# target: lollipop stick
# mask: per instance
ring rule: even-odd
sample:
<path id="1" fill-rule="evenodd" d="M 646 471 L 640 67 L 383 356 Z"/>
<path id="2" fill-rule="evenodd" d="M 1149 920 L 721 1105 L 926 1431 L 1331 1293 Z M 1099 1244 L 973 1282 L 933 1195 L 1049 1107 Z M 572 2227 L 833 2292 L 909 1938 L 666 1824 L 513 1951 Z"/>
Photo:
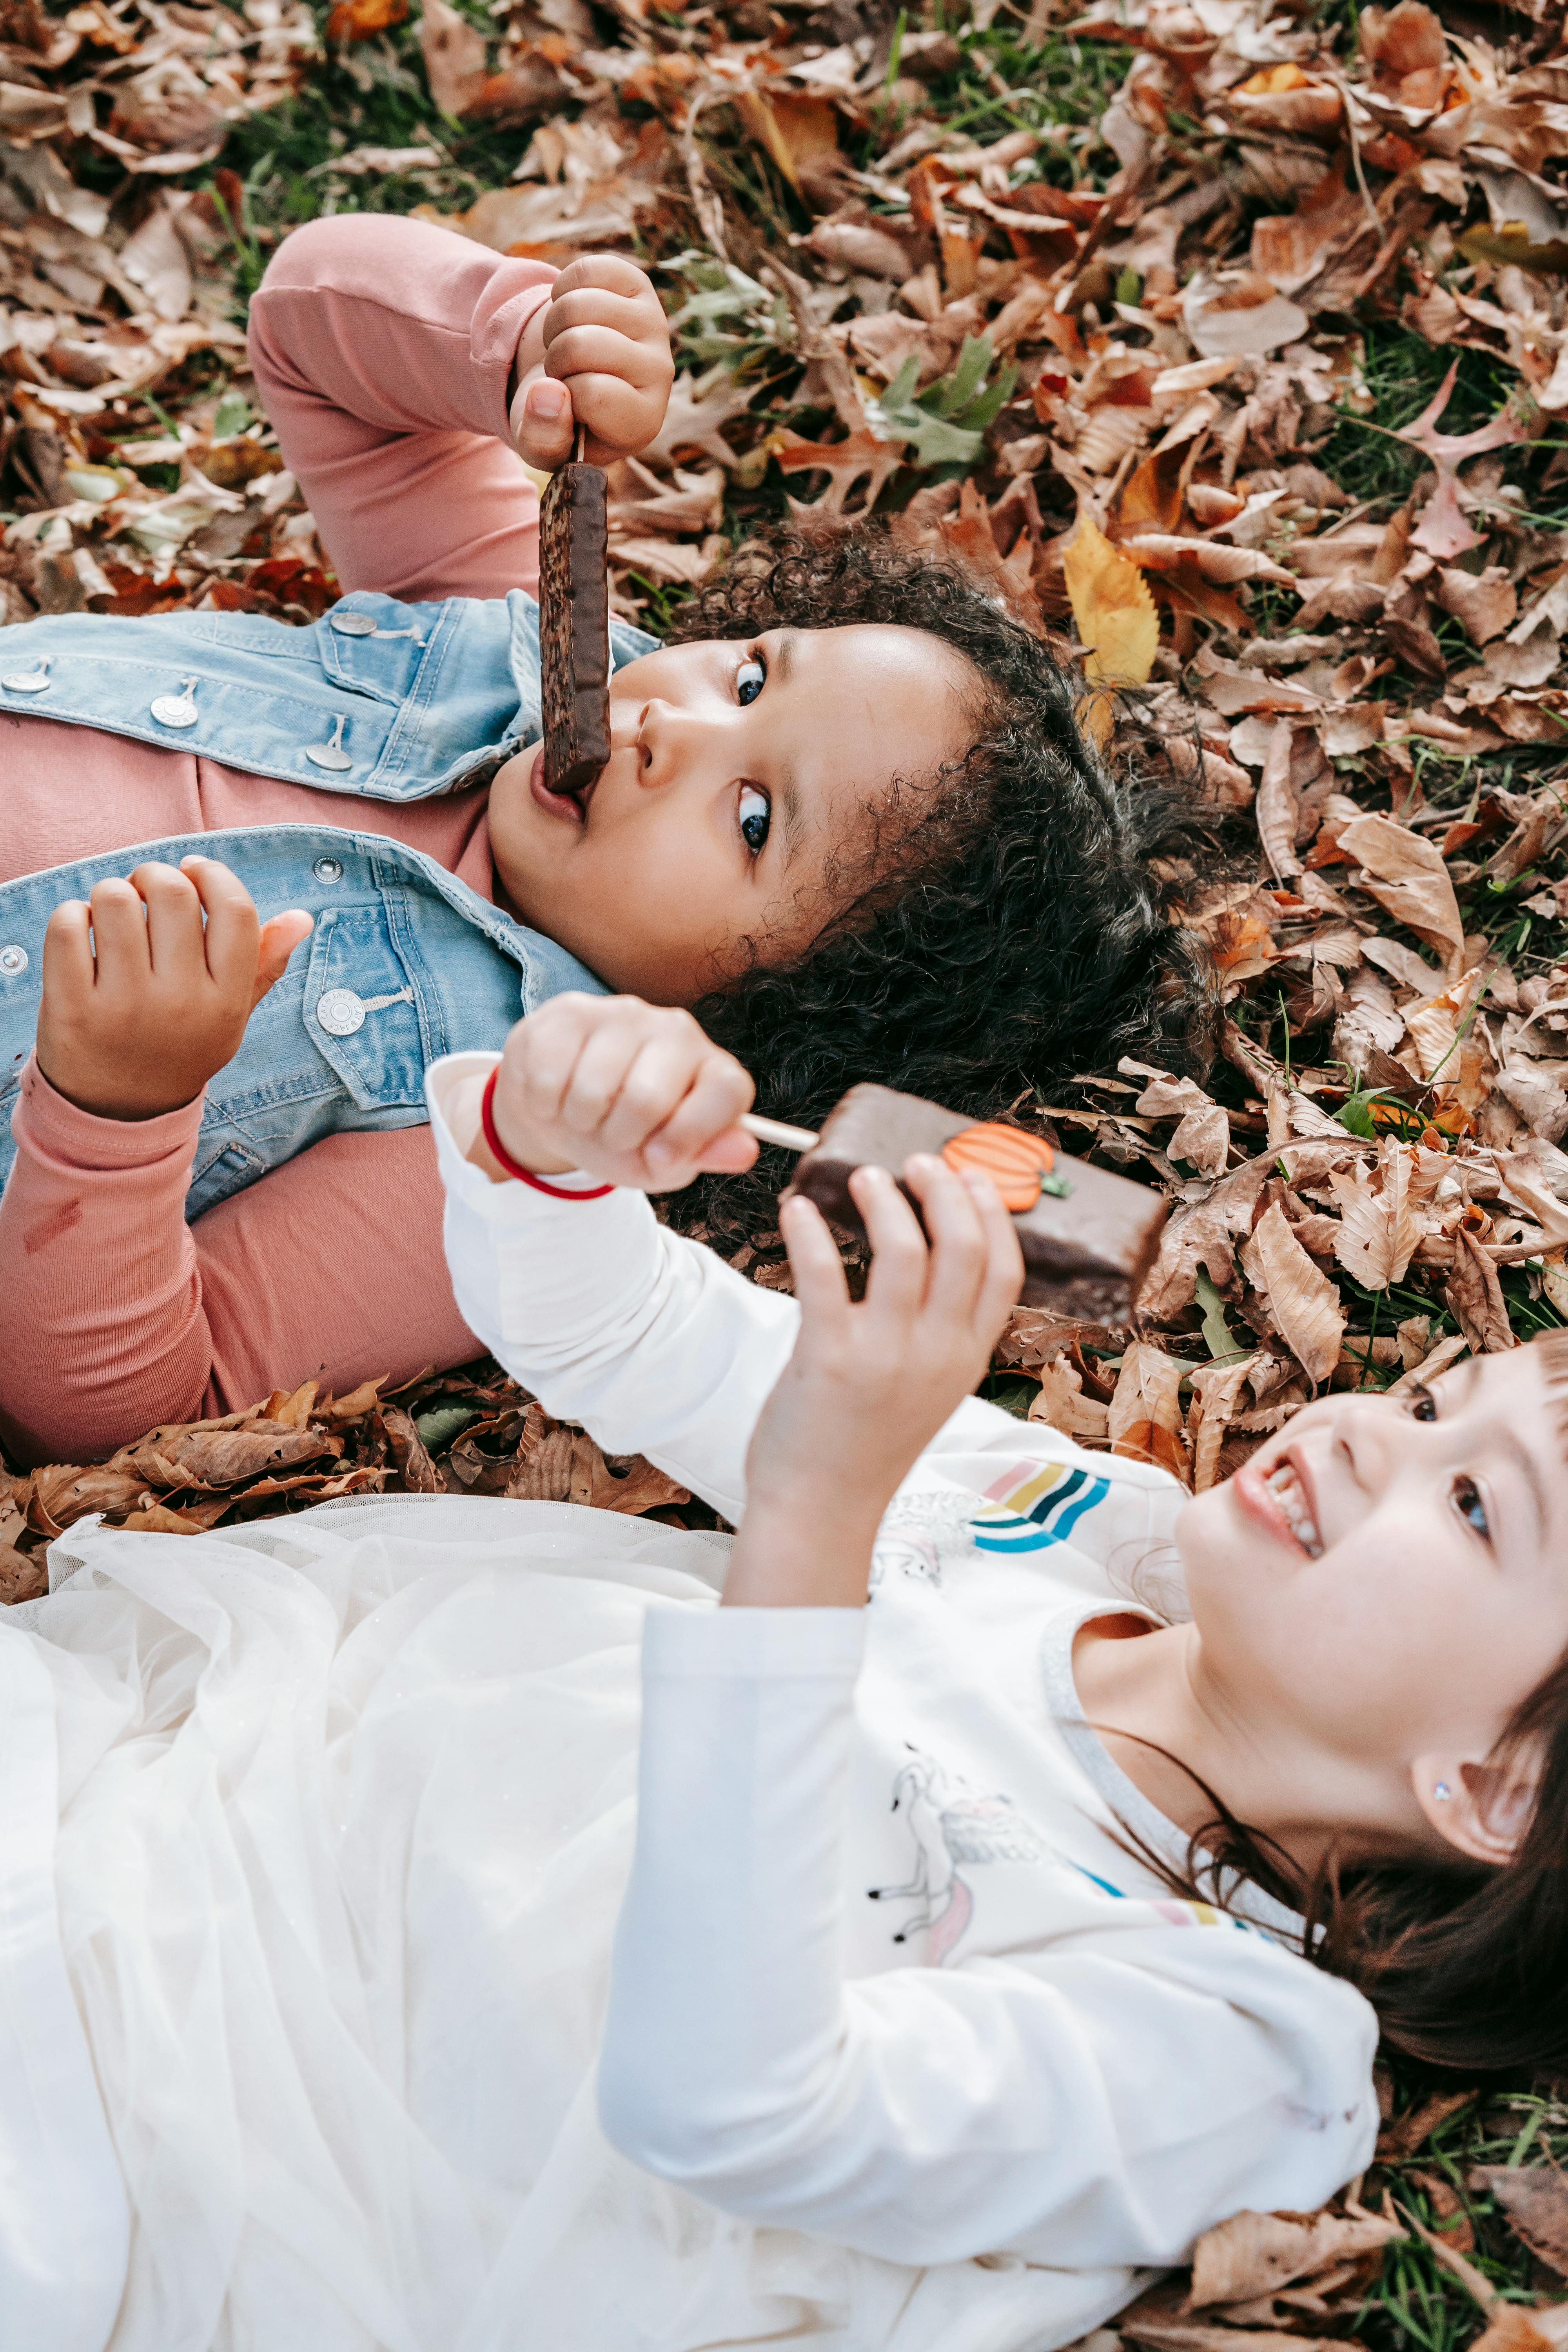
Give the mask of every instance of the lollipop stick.
<path id="1" fill-rule="evenodd" d="M 760 1142 L 774 1145 L 800 1153 L 812 1150 L 816 1145 L 818 1139 L 816 1132 L 754 1114 L 741 1114 L 738 1124 Z"/>

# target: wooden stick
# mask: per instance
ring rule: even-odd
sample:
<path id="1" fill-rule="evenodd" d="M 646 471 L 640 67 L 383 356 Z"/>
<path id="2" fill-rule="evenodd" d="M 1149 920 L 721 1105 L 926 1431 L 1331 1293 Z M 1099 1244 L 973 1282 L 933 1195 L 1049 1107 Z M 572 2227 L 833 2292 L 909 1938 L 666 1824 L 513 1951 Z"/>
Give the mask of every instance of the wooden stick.
<path id="1" fill-rule="evenodd" d="M 816 1132 L 754 1114 L 741 1114 L 738 1123 L 743 1129 L 761 1142 L 774 1145 L 800 1153 L 809 1150 L 816 1145 L 819 1138 Z"/>

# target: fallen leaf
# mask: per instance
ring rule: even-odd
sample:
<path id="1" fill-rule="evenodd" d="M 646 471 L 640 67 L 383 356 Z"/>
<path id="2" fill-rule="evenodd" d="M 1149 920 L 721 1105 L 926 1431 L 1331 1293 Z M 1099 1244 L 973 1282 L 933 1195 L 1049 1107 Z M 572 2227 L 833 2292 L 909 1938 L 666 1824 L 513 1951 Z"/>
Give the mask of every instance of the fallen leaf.
<path id="1" fill-rule="evenodd" d="M 1464 956 L 1464 933 L 1452 881 L 1436 844 L 1380 814 L 1366 814 L 1341 829 L 1340 846 L 1365 868 L 1367 890 L 1391 915 L 1443 952 L 1451 976 Z"/>
<path id="2" fill-rule="evenodd" d="M 1198 1494 L 1207 1491 L 1218 1479 L 1221 1450 L 1235 1413 L 1247 1391 L 1247 1380 L 1261 1358 L 1254 1352 L 1202 1366 L 1189 1377 L 1193 1398 L 1188 1410 L 1186 1434 L 1191 1450 L 1193 1491 Z"/>
<path id="3" fill-rule="evenodd" d="M 445 0 L 423 0 L 419 27 L 419 44 L 433 99 L 442 112 L 452 118 L 461 117 L 484 85 L 486 63 L 485 38 L 470 20 Z"/>
<path id="4" fill-rule="evenodd" d="M 1295 1236 L 1278 1201 L 1264 1212 L 1241 1255 L 1248 1279 L 1265 1299 L 1280 1333 L 1315 1384 L 1325 1381 L 1338 1361 L 1347 1317 L 1340 1306 L 1336 1285 L 1319 1272 Z"/>
<path id="5" fill-rule="evenodd" d="M 1511 1328 L 1495 1264 L 1462 1224 L 1455 1234 L 1456 1258 L 1445 1289 L 1445 1300 L 1474 1353 L 1500 1352 L 1518 1344 Z"/>
<path id="6" fill-rule="evenodd" d="M 1510 627 L 1517 614 L 1519 598 L 1505 569 L 1493 565 L 1477 575 L 1454 568 L 1441 572 L 1436 594 L 1443 607 L 1460 620 L 1475 645 L 1483 646 Z"/>
<path id="7" fill-rule="evenodd" d="M 1471 2189 L 1494 2197 L 1515 2231 L 1535 2255 L 1563 2277 L 1568 2278 L 1568 2180 L 1555 2165 L 1510 2166 L 1476 2167 L 1468 2177 Z"/>
<path id="8" fill-rule="evenodd" d="M 1402 1281 L 1422 1234 L 1422 1227 L 1410 1203 L 1411 1151 L 1408 1148 L 1384 1139 L 1381 1161 L 1374 1171 L 1361 1165 L 1345 1174 L 1335 1171 L 1329 1179 L 1341 1216 L 1332 1244 L 1336 1260 L 1363 1287 L 1380 1291 Z"/>
<path id="9" fill-rule="evenodd" d="M 1127 1347 L 1109 1409 L 1107 1433 L 1112 1453 L 1154 1464 L 1186 1483 L 1190 1475 L 1182 1436 L 1183 1421 L 1178 1400 L 1183 1366 L 1166 1352 L 1139 1341 Z"/>
<path id="10" fill-rule="evenodd" d="M 1027 1419 L 1045 1423 L 1079 1441 L 1097 1444 L 1108 1438 L 1109 1406 L 1084 1394 L 1082 1374 L 1066 1354 L 1058 1355 L 1038 1367 L 1040 1391 L 1031 1402 Z"/>
<path id="11" fill-rule="evenodd" d="M 1158 614 L 1140 567 L 1113 546 L 1085 514 L 1063 558 L 1067 588 L 1079 639 L 1086 651 L 1084 675 L 1093 682 L 1141 684 L 1148 679 L 1159 642 Z"/>
<path id="12" fill-rule="evenodd" d="M 1399 2224 L 1367 2213 L 1340 2215 L 1325 2210 L 1310 2217 L 1244 2210 L 1200 2236 L 1194 2250 L 1188 2308 L 1193 2310 L 1250 2302 L 1349 2260 L 1356 2262 L 1405 2238 Z"/>

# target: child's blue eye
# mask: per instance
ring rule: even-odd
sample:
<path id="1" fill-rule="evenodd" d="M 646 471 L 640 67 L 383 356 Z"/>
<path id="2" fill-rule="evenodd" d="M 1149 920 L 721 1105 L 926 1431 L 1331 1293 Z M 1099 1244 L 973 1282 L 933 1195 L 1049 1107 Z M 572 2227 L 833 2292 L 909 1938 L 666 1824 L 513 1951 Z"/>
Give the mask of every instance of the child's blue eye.
<path id="1" fill-rule="evenodd" d="M 1456 1480 L 1452 1491 L 1452 1499 L 1458 1513 L 1483 1539 L 1490 1540 L 1490 1529 L 1482 1498 L 1473 1481 L 1468 1477 L 1462 1476 Z"/>
<path id="2" fill-rule="evenodd" d="M 753 656 L 744 661 L 738 670 L 736 681 L 737 699 L 742 707 L 750 706 L 759 697 L 766 682 L 766 666 L 760 658 Z"/>
<path id="3" fill-rule="evenodd" d="M 771 818 L 771 809 L 767 796 L 755 786 L 743 785 L 739 794 L 738 814 L 740 831 L 752 855 L 759 855 L 767 842 Z"/>

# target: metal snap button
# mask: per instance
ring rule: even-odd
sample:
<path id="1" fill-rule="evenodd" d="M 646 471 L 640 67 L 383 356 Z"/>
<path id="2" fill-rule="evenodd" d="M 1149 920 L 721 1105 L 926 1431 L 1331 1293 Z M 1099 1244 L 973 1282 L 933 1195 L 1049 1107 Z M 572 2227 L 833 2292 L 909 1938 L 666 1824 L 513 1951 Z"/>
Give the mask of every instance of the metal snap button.
<path id="1" fill-rule="evenodd" d="M 349 1036 L 363 1026 L 366 1014 L 366 1006 L 357 992 L 345 987 L 327 991 L 319 1001 L 316 1010 L 317 1022 L 331 1036 Z"/>
<path id="2" fill-rule="evenodd" d="M 30 695 L 45 692 L 51 684 L 47 673 L 51 657 L 44 656 L 39 658 L 31 671 L 9 674 L 0 677 L 0 687 L 10 692 Z"/>
<path id="3" fill-rule="evenodd" d="M 29 961 L 27 952 L 19 945 L 12 944 L 0 949 L 0 972 L 9 977 L 18 975 L 27 969 Z"/>
<path id="4" fill-rule="evenodd" d="M 336 719 L 334 730 L 329 743 L 306 747 L 304 757 L 320 768 L 336 772 L 349 772 L 353 766 L 353 759 L 342 750 L 342 740 L 347 714 L 339 714 Z"/>
<path id="5" fill-rule="evenodd" d="M 353 637 L 367 637 L 376 634 L 377 625 L 374 617 L 362 612 L 335 610 L 329 615 L 330 625 L 336 633 Z"/>
<path id="6" fill-rule="evenodd" d="M 341 861 L 332 856 L 323 856 L 313 862 L 312 872 L 315 877 L 322 885 L 334 885 L 342 880 L 344 869 Z"/>
<path id="7" fill-rule="evenodd" d="M 181 694 L 177 697 L 163 695 L 153 699 L 150 706 L 151 714 L 161 725 L 177 729 L 184 729 L 195 725 L 199 717 L 194 695 L 198 680 L 194 677 L 183 680 Z"/>

